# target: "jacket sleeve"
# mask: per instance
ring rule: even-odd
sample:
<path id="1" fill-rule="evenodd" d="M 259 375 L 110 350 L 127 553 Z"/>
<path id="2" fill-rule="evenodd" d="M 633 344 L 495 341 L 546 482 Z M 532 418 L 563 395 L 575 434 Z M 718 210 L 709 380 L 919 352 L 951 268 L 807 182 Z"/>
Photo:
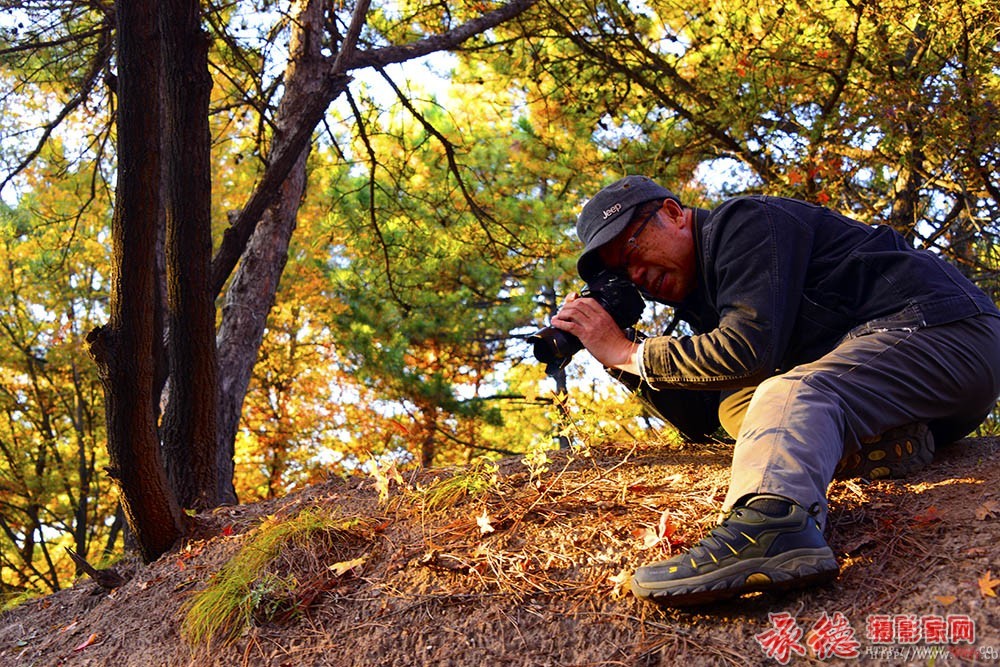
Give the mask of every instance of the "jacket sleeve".
<path id="1" fill-rule="evenodd" d="M 713 330 L 692 336 L 670 337 L 664 336 L 647 339 L 643 351 L 643 375 L 653 387 L 678 386 L 697 389 L 729 389 L 755 385 L 777 372 L 795 322 L 811 252 L 812 227 L 762 198 L 742 198 L 725 203 L 713 213 L 704 230 L 701 253 L 702 288 L 719 313 L 719 326 Z"/>

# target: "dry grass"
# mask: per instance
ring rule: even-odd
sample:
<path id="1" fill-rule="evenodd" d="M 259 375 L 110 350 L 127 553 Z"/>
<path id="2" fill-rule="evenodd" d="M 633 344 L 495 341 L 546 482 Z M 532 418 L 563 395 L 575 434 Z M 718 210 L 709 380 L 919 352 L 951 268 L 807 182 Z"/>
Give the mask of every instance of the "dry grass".
<path id="1" fill-rule="evenodd" d="M 182 627 L 183 634 L 193 644 L 210 644 L 217 639 L 230 642 L 252 625 L 294 615 L 307 607 L 332 581 L 344 573 L 342 563 L 361 562 L 357 554 L 371 539 L 377 522 L 372 519 L 339 516 L 329 508 L 306 508 L 291 517 L 268 517 L 247 537 L 245 545 L 212 577 L 207 586 L 193 597 L 188 604 Z"/>

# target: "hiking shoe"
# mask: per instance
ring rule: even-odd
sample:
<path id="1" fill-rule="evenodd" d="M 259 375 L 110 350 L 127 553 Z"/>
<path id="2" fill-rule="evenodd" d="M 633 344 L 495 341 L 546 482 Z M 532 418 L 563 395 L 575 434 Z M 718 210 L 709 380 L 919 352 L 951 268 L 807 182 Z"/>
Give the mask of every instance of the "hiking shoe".
<path id="1" fill-rule="evenodd" d="M 839 479 L 862 477 L 870 480 L 905 477 L 922 469 L 932 462 L 935 449 L 933 436 L 925 423 L 915 422 L 888 431 L 876 438 L 862 441 L 860 449 L 844 457 L 839 463 L 834 478 Z"/>
<path id="2" fill-rule="evenodd" d="M 631 589 L 636 596 L 665 606 L 682 606 L 705 603 L 735 597 L 749 592 L 784 590 L 832 580 L 839 574 L 839 568 L 833 552 L 824 539 L 814 513 L 780 496 L 759 495 L 749 498 L 747 503 L 733 508 L 725 520 L 690 550 L 669 559 L 638 568 L 631 581 Z M 772 516 L 773 511 L 763 506 L 776 503 L 785 509 L 781 516 Z"/>

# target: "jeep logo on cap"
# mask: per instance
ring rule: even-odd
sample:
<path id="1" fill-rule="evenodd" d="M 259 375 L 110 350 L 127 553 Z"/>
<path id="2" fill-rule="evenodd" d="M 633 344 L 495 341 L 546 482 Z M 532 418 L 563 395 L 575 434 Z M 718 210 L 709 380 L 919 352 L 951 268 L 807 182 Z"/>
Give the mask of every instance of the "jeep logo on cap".
<path id="1" fill-rule="evenodd" d="M 621 203 L 618 203 L 610 208 L 603 211 L 603 219 L 607 220 L 611 216 L 620 211 L 622 207 Z"/>

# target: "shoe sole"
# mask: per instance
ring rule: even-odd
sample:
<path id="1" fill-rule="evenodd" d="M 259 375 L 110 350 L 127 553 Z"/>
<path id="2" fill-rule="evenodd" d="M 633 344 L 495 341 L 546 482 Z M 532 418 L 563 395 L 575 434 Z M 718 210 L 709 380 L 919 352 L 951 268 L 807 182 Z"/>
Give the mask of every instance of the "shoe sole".
<path id="1" fill-rule="evenodd" d="M 933 461 L 935 447 L 933 437 L 925 424 L 917 423 L 894 429 L 871 441 L 862 443 L 860 450 L 854 453 L 849 461 L 845 461 L 842 468 L 833 476 L 837 479 L 856 478 L 877 479 L 906 477 L 923 469 Z"/>
<path id="2" fill-rule="evenodd" d="M 703 575 L 672 581 L 639 583 L 633 576 L 630 589 L 638 597 L 663 606 L 679 607 L 702 604 L 728 599 L 752 592 L 771 591 L 782 591 L 829 582 L 839 575 L 839 567 L 831 549 L 827 548 L 821 549 L 802 549 L 789 551 L 770 558 L 763 557 L 740 560 L 728 566 Z"/>

